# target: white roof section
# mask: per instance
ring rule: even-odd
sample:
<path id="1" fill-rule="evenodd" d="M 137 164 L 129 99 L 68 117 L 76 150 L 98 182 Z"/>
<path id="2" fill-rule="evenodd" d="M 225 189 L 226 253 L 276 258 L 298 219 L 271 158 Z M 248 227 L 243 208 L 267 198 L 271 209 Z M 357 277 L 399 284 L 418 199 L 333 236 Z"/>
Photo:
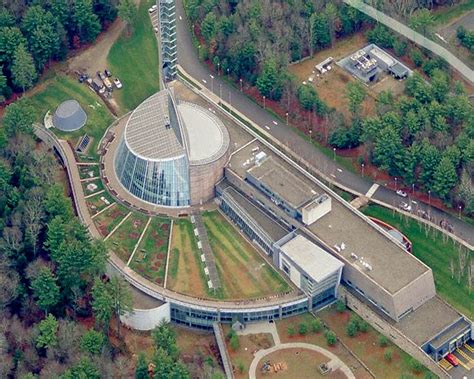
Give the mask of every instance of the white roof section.
<path id="1" fill-rule="evenodd" d="M 178 128 L 175 124 L 167 128 L 166 124 L 175 123 L 175 118 L 170 115 L 170 111 L 174 113 L 169 107 L 171 102 L 169 93 L 166 89 L 151 96 L 142 103 L 135 109 L 127 122 L 124 135 L 126 144 L 131 151 L 142 158 L 151 161 L 167 160 L 181 156 L 186 152 L 176 134 Z"/>
<path id="2" fill-rule="evenodd" d="M 370 51 L 370 53 L 374 55 L 374 56 L 382 61 L 390 67 L 391 66 L 396 62 L 387 54 L 383 51 L 377 47 L 373 47 Z"/>
<path id="3" fill-rule="evenodd" d="M 297 265 L 306 272 L 307 275 L 317 282 L 320 282 L 333 273 L 343 267 L 343 263 L 324 250 L 301 235 L 297 235 L 292 239 L 280 247 L 281 251 Z"/>
<path id="4" fill-rule="evenodd" d="M 229 146 L 229 135 L 227 130 L 220 120 L 210 112 L 203 108 L 191 103 L 181 101 L 178 105 L 178 111 L 183 122 L 187 137 L 187 143 L 189 158 L 191 164 L 204 164 L 215 160 L 222 156 L 227 150 Z"/>

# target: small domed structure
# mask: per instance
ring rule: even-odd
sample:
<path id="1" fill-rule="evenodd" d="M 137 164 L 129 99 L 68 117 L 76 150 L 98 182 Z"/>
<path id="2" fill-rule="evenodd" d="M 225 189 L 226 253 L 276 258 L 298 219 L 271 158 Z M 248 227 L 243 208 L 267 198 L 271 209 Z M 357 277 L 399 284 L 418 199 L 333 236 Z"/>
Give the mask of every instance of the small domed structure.
<path id="1" fill-rule="evenodd" d="M 53 126 L 62 131 L 68 132 L 77 130 L 83 127 L 87 120 L 87 116 L 85 112 L 80 105 L 76 100 L 67 100 L 60 104 L 56 110 L 55 114 L 53 116 Z"/>

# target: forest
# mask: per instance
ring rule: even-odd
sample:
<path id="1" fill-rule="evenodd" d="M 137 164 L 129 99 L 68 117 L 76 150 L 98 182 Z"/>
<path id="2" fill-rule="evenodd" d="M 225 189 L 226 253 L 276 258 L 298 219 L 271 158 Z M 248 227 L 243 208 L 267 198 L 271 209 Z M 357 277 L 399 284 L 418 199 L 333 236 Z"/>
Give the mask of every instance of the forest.
<path id="1" fill-rule="evenodd" d="M 23 92 L 32 87 L 45 68 L 53 61 L 60 61 L 65 59 L 70 51 L 94 42 L 100 32 L 108 27 L 117 17 L 117 0 L 77 0 L 73 1 L 57 0 L 3 0 L 0 9 L 0 103 L 11 96 L 15 92 Z"/>
<path id="2" fill-rule="evenodd" d="M 0 378 L 59 378 L 63 379 L 88 378 L 149 378 L 148 367 L 150 360 L 154 363 L 154 378 L 188 378 L 187 368 L 178 360 L 179 353 L 174 332 L 168 325 L 162 324 L 151 333 L 155 350 L 152 358 L 139 355 L 138 360 L 132 359 L 121 337 L 119 317 L 132 309 L 132 298 L 128 284 L 118 276 L 109 277 L 105 274 L 107 253 L 103 242 L 91 238 L 86 228 L 75 215 L 66 187 L 67 180 L 53 153 L 35 139 L 31 127 L 34 120 L 34 113 L 28 100 L 22 99 L 6 107 L 0 134 L 0 369 Z"/>
<path id="3" fill-rule="evenodd" d="M 398 35 L 341 2 L 298 0 L 285 1 L 255 0 L 231 1 L 203 0 L 186 0 L 185 6 L 195 38 L 195 43 L 201 59 L 212 64 L 218 73 L 227 74 L 236 84 L 241 80 L 258 90 L 259 95 L 278 102 L 280 109 L 295 117 L 295 126 L 306 133 L 310 130 L 320 143 L 341 149 L 362 147 L 362 154 L 358 157 L 359 164 L 369 162 L 399 179 L 405 186 L 429 192 L 457 210 L 460 205 L 466 215 L 474 215 L 474 189 L 472 182 L 474 167 L 474 111 L 462 83 L 453 80 L 446 62 L 411 44 Z M 367 40 L 410 62 L 418 72 L 406 81 L 404 96 L 395 96 L 389 89 L 376 96 L 376 114 L 364 115 L 361 110 L 362 103 L 369 95 L 367 87 L 357 82 L 349 82 L 341 96 L 348 98 L 350 115 L 349 120 L 323 102 L 313 86 L 302 84 L 289 72 L 288 65 L 311 56 L 317 51 L 326 50 L 330 57 L 333 44 L 357 32 L 364 33 Z M 390 1 L 383 4 L 401 14 L 414 14 L 418 30 L 429 27 L 419 12 L 448 2 Z M 326 132 L 302 124 L 308 123 L 288 106 L 296 98 L 301 109 L 314 114 L 313 120 L 327 128 Z"/>

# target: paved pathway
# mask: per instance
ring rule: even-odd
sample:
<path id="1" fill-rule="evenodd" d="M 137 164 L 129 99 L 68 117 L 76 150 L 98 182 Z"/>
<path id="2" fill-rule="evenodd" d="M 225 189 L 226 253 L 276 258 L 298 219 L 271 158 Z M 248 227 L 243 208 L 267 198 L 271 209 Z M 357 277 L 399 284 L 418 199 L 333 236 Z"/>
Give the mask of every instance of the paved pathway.
<path id="1" fill-rule="evenodd" d="M 256 353 L 249 370 L 249 379 L 256 379 L 256 373 L 258 364 L 261 359 L 267 355 L 279 350 L 290 349 L 302 349 L 311 350 L 327 356 L 330 360 L 327 365 L 334 370 L 340 369 L 345 375 L 349 379 L 355 379 L 354 375 L 347 365 L 342 362 L 337 356 L 327 350 L 315 345 L 304 343 L 287 343 L 276 345 L 268 349 L 260 350 Z"/>
<path id="2" fill-rule="evenodd" d="M 251 323 L 247 324 L 243 330 L 237 331 L 237 335 L 242 335 L 255 334 L 266 333 L 271 334 L 273 338 L 274 344 L 277 345 L 281 344 L 280 338 L 275 323 L 265 322 L 260 322 L 258 323 Z"/>
<path id="3" fill-rule="evenodd" d="M 474 71 L 471 69 L 459 59 L 445 48 L 410 28 L 404 24 L 396 20 L 368 5 L 359 0 L 344 0 L 345 3 L 357 9 L 367 15 L 371 17 L 412 41 L 421 46 L 427 49 L 446 60 L 449 64 L 466 78 L 470 82 L 474 84 Z"/>

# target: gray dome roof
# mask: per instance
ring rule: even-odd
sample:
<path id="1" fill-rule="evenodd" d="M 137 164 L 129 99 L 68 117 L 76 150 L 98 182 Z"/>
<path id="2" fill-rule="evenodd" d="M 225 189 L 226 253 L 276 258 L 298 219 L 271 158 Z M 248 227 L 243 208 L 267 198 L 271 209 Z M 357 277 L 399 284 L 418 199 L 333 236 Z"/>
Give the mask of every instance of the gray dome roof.
<path id="1" fill-rule="evenodd" d="M 64 131 L 74 131 L 79 129 L 84 126 L 87 120 L 87 115 L 76 100 L 67 100 L 59 105 L 53 117 L 53 125 L 58 129 Z"/>

